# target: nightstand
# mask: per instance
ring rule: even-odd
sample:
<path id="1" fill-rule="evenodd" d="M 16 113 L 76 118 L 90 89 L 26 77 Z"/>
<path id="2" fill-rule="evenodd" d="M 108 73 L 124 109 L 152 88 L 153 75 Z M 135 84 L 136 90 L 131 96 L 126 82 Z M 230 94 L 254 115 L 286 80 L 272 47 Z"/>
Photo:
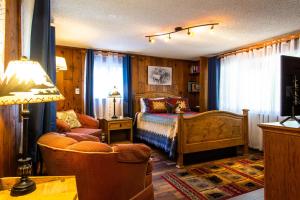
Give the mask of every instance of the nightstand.
<path id="1" fill-rule="evenodd" d="M 107 143 L 110 144 L 111 144 L 111 132 L 118 130 L 128 130 L 129 132 L 129 139 L 132 144 L 133 140 L 133 131 L 132 122 L 132 118 L 126 117 L 120 117 L 116 119 L 103 119 L 103 132 L 107 134 Z"/>

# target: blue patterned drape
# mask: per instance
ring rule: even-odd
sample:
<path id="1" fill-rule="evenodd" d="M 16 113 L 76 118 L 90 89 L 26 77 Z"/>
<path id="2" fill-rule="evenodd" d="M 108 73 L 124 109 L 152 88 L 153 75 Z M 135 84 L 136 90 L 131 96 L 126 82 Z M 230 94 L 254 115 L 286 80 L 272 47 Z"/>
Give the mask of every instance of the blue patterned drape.
<path id="1" fill-rule="evenodd" d="M 93 94 L 94 86 L 94 52 L 92 49 L 88 49 L 87 51 L 86 58 L 86 104 L 85 102 L 86 109 L 85 111 L 87 115 L 94 117 L 94 92 Z"/>
<path id="2" fill-rule="evenodd" d="M 56 79 L 55 51 L 55 28 L 50 26 L 50 0 L 35 0 L 34 10 L 32 22 L 31 40 L 30 59 L 33 60 L 38 61 L 45 70 L 53 82 L 55 83 Z M 39 136 L 47 132 L 54 131 L 56 130 L 56 103 L 47 103 L 29 104 L 30 115 L 29 124 L 28 147 L 28 154 L 33 158 L 34 164 L 39 160 L 39 156 L 37 152 L 37 146 L 36 142 Z"/>
<path id="3" fill-rule="evenodd" d="M 220 59 L 216 57 L 213 57 L 208 59 L 208 110 L 218 110 L 219 108 L 219 91 L 220 73 Z"/>
<path id="4" fill-rule="evenodd" d="M 123 94 L 123 115 L 126 116 L 131 117 L 133 116 L 132 103 L 132 92 L 131 67 L 131 59 L 130 55 L 126 55 L 123 59 Z"/>

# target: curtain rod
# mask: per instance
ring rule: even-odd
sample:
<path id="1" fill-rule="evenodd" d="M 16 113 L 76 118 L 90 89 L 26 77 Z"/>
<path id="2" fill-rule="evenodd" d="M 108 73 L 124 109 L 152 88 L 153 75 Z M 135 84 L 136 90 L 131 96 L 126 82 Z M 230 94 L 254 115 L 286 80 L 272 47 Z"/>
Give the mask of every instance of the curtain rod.
<path id="1" fill-rule="evenodd" d="M 292 40 L 293 39 L 299 39 L 300 37 L 300 32 L 296 32 L 298 33 L 293 33 L 276 37 L 272 39 L 267 40 L 250 45 L 226 52 L 222 53 L 218 55 L 218 58 L 221 58 L 239 53 L 246 52 L 248 52 L 254 49 L 260 49 L 270 45 L 277 44 L 283 42 L 288 42 Z"/>
<path id="2" fill-rule="evenodd" d="M 115 54 L 119 56 L 123 56 L 122 57 L 126 55 L 123 53 L 116 52 L 107 50 L 100 50 L 94 49 L 95 54 L 105 54 L 103 55 Z"/>

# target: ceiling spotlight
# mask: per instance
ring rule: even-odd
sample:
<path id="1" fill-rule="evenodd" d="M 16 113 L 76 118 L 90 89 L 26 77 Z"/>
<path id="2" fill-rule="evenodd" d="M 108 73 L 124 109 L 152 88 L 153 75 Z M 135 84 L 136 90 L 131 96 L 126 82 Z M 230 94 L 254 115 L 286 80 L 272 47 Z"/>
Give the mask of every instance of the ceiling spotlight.
<path id="1" fill-rule="evenodd" d="M 165 37 L 164 41 L 167 42 L 171 40 L 171 34 L 168 34 L 168 37 Z"/>
<path id="2" fill-rule="evenodd" d="M 194 36 L 194 32 L 191 32 L 189 28 L 188 29 L 187 35 L 192 36 Z"/>
<path id="3" fill-rule="evenodd" d="M 154 43 L 155 42 L 154 38 L 150 37 L 149 36 L 149 41 L 148 39 L 149 43 Z"/>
<path id="4" fill-rule="evenodd" d="M 213 30 L 214 29 L 214 25 L 212 25 L 210 29 Z"/>

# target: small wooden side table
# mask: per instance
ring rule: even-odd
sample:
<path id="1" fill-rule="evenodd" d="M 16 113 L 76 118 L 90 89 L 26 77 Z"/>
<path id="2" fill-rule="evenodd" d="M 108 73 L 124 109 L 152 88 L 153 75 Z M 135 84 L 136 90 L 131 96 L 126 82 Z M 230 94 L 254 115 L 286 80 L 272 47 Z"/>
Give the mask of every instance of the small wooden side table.
<path id="1" fill-rule="evenodd" d="M 130 142 L 133 142 L 133 131 L 132 122 L 132 118 L 126 117 L 120 117 L 116 119 L 103 119 L 103 130 L 107 135 L 107 140 L 108 144 L 111 144 L 111 131 L 118 130 L 126 130 L 126 129 L 130 130 Z"/>
<path id="2" fill-rule="evenodd" d="M 42 200 L 40 199 L 51 200 L 61 199 L 66 200 L 78 200 L 76 181 L 75 176 L 38 176 L 36 177 L 30 177 L 36 184 L 36 190 L 31 193 L 22 196 L 14 197 L 10 196 L 10 190 L 15 183 L 19 180 L 19 177 L 8 177 L 0 178 L 0 199 L 6 199 L 11 200 L 15 199 L 22 200 Z"/>

